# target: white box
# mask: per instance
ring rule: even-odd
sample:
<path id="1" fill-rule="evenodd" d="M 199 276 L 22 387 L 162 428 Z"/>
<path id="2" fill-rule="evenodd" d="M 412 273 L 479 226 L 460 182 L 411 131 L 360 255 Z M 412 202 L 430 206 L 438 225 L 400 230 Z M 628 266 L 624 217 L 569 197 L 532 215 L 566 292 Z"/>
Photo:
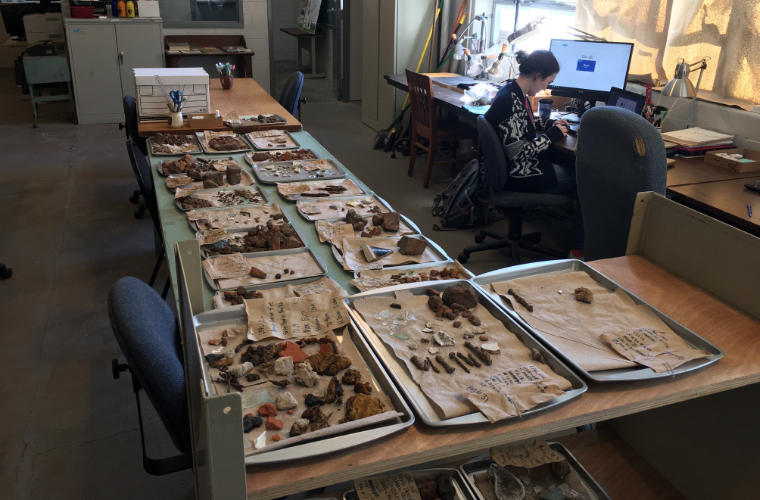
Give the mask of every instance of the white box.
<path id="1" fill-rule="evenodd" d="M 138 1 L 136 3 L 137 11 L 137 15 L 141 18 L 160 18 L 159 7 L 159 2 L 154 0 Z"/>
<path id="2" fill-rule="evenodd" d="M 58 34 L 63 35 L 63 26 L 61 13 L 47 13 L 43 14 L 28 14 L 23 17 L 23 22 L 26 33 L 37 33 Z"/>
<path id="3" fill-rule="evenodd" d="M 169 110 L 155 75 L 159 76 L 167 94 L 172 91 L 181 90 L 188 101 L 184 104 L 183 112 L 206 113 L 210 111 L 209 76 L 203 68 L 134 68 L 134 73 L 138 116 L 168 115 Z"/>
<path id="4" fill-rule="evenodd" d="M 64 36 L 62 33 L 58 34 L 58 33 L 51 34 L 47 33 L 27 32 L 26 35 L 26 39 L 27 43 L 31 45 L 46 41 L 49 41 L 57 43 L 64 43 Z"/>

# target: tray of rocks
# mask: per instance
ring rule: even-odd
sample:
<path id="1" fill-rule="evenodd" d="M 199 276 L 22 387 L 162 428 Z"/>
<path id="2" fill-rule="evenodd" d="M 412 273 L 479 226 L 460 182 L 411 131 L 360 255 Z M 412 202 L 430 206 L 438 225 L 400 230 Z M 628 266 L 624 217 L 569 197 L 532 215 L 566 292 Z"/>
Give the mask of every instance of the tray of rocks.
<path id="1" fill-rule="evenodd" d="M 354 238 L 363 237 L 369 238 L 376 237 L 390 237 L 414 234 L 421 234 L 420 230 L 412 221 L 402 214 L 390 213 L 361 217 L 350 212 L 346 218 L 328 219 L 315 221 L 315 226 L 321 242 L 329 242 L 346 237 Z M 391 216 L 398 216 L 391 222 Z M 386 223 L 383 216 L 388 219 Z"/>
<path id="2" fill-rule="evenodd" d="M 178 189 L 183 189 L 176 197 L 181 198 L 189 195 L 196 191 L 203 189 L 213 189 L 223 187 L 229 187 L 238 186 L 242 187 L 251 186 L 255 183 L 252 175 L 248 172 L 244 170 L 234 171 L 232 169 L 223 172 L 215 171 L 199 173 L 195 170 L 189 174 L 172 174 L 166 177 L 166 185 L 168 189 L 176 193 Z"/>
<path id="3" fill-rule="evenodd" d="M 246 229 L 232 229 L 226 231 L 228 237 L 212 244 L 201 245 L 201 256 L 206 257 L 216 255 L 226 255 L 234 253 L 262 253 L 278 250 L 300 248 L 304 247 L 306 241 L 302 234 L 292 225 L 282 219 L 280 224 L 260 224 L 255 227 Z"/>
<path id="4" fill-rule="evenodd" d="M 326 159 L 319 159 L 317 160 L 304 160 L 260 163 L 253 163 L 252 168 L 253 172 L 260 182 L 266 184 L 271 184 L 303 181 L 337 179 L 346 177 L 346 173 L 335 161 Z"/>
<path id="5" fill-rule="evenodd" d="M 393 211 L 389 204 L 383 199 L 375 195 L 370 196 L 335 198 L 331 198 L 328 200 L 297 200 L 296 207 L 299 213 L 308 221 L 325 220 L 344 218 L 349 210 L 352 209 L 359 215 L 363 217 Z"/>
<path id="6" fill-rule="evenodd" d="M 260 151 L 294 149 L 300 148 L 300 144 L 289 132 L 281 130 L 266 130 L 262 131 L 256 131 L 245 134 L 246 139 L 252 144 L 255 149 Z"/>
<path id="7" fill-rule="evenodd" d="M 277 203 L 269 205 L 262 205 L 234 208 L 224 207 L 192 210 L 187 212 L 189 226 L 195 231 L 204 231 L 223 228 L 227 230 L 248 229 L 260 225 L 268 225 L 270 219 L 273 224 L 287 223 L 291 222 L 287 214 L 282 211 Z"/>
<path id="8" fill-rule="evenodd" d="M 206 131 L 202 132 L 197 132 L 196 136 L 205 153 L 210 154 L 239 153 L 249 151 L 252 149 L 241 136 L 237 134 L 226 132 L 213 132 Z"/>
<path id="9" fill-rule="evenodd" d="M 263 298 L 267 299 L 276 298 L 294 297 L 298 296 L 302 297 L 318 293 L 340 292 L 344 297 L 349 294 L 336 282 L 327 276 L 321 277 L 313 277 L 290 281 L 285 285 L 278 283 L 273 283 L 266 285 L 260 285 L 254 288 L 250 287 L 240 287 L 232 291 L 219 291 L 214 294 L 213 300 L 215 309 L 231 307 L 242 308 L 245 300 Z"/>
<path id="10" fill-rule="evenodd" d="M 375 352 L 389 374 L 425 424 L 432 427 L 458 426 L 509 421 L 546 410 L 571 401 L 587 390 L 585 382 L 480 290 L 463 279 L 400 285 L 357 294 L 345 299 L 352 319 Z"/>
<path id="11" fill-rule="evenodd" d="M 181 210 L 186 211 L 203 208 L 226 207 L 257 205 L 262 205 L 268 203 L 268 198 L 264 192 L 254 186 L 234 188 L 222 188 L 202 189 L 195 191 L 187 196 L 180 198 L 175 198 L 175 204 Z"/>
<path id="12" fill-rule="evenodd" d="M 428 469 L 405 471 L 412 475 L 413 479 L 421 500 L 475 500 L 468 486 L 466 481 L 459 471 L 455 469 L 443 468 Z M 345 492 L 343 496 L 343 500 L 360 500 L 354 488 Z M 377 478 L 373 481 L 378 481 L 382 482 L 382 478 Z"/>
<path id="13" fill-rule="evenodd" d="M 164 134 L 160 133 L 148 138 L 150 152 L 154 156 L 172 156 L 183 155 L 189 153 L 201 153 L 201 148 L 196 137 L 192 135 Z"/>
<path id="14" fill-rule="evenodd" d="M 499 500 L 503 491 L 515 491 L 516 497 L 521 493 L 524 500 L 543 500 L 547 498 L 569 499 L 574 498 L 590 500 L 611 500 L 611 498 L 568 450 L 561 443 L 551 442 L 543 444 L 564 457 L 563 461 L 550 463 L 528 468 L 508 465 L 501 467 L 495 463 L 490 455 L 483 455 L 470 460 L 461 465 L 460 469 L 477 500 Z M 554 489 L 559 489 L 562 493 L 551 494 Z M 496 481 L 498 481 L 500 492 L 496 492 Z"/>
<path id="15" fill-rule="evenodd" d="M 432 281 L 442 281 L 452 279 L 471 279 L 475 276 L 456 260 L 451 260 L 444 262 L 413 264 L 385 269 L 369 270 L 358 270 L 354 272 L 354 278 L 350 283 L 356 287 L 361 293 L 371 290 L 410 283 L 416 283 Z"/>
<path id="16" fill-rule="evenodd" d="M 292 150 L 258 151 L 245 153 L 245 161 L 251 165 L 256 163 L 310 160 L 319 159 L 319 155 L 310 149 L 302 149 Z"/>
<path id="17" fill-rule="evenodd" d="M 207 158 L 195 157 L 189 153 L 180 158 L 173 160 L 159 160 L 155 167 L 158 174 L 165 177 L 174 174 L 182 174 L 189 175 L 193 170 L 200 173 L 213 172 L 225 172 L 228 166 L 232 166 L 244 170 L 242 166 L 232 157 L 221 157 Z"/>

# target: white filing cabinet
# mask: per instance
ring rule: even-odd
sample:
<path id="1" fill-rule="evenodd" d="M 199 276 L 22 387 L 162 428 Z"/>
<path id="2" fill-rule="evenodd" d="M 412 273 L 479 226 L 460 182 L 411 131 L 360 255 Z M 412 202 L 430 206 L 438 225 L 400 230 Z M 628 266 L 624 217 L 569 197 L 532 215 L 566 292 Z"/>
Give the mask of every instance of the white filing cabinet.
<path id="1" fill-rule="evenodd" d="M 80 124 L 117 123 L 124 121 L 122 97 L 128 95 L 135 95 L 133 68 L 164 67 L 164 55 L 161 19 L 143 18 L 74 19 L 68 18 L 64 21 L 75 94 L 78 119 Z"/>

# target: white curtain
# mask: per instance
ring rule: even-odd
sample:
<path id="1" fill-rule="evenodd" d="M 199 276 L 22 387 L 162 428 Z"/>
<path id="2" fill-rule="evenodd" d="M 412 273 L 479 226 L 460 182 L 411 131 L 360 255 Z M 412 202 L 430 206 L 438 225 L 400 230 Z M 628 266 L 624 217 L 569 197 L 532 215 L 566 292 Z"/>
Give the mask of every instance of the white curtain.
<path id="1" fill-rule="evenodd" d="M 635 42 L 630 74 L 650 74 L 664 84 L 674 76 L 674 69 L 679 57 L 690 63 L 709 57 L 700 87 L 700 96 L 746 101 L 760 103 L 760 0 L 578 0 L 576 27 L 606 38 L 610 41 Z M 697 73 L 692 73 L 692 80 L 696 85 Z"/>

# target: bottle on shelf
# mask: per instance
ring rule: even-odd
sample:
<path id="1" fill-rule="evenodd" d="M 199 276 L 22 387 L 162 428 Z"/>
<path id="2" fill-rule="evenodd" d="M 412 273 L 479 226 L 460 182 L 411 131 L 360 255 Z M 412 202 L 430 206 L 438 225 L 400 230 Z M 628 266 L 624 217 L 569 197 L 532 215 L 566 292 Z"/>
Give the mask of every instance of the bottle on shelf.
<path id="1" fill-rule="evenodd" d="M 123 17 L 127 17 L 126 6 L 126 2 L 123 0 L 118 0 L 117 5 L 117 7 L 118 17 L 123 18 Z"/>
<path id="2" fill-rule="evenodd" d="M 111 5 L 112 18 L 113 17 L 118 17 L 118 0 L 112 0 Z"/>
<path id="3" fill-rule="evenodd" d="M 127 17 L 134 18 L 135 16 L 135 5 L 133 1 L 134 0 L 127 0 L 126 5 L 126 9 Z"/>

